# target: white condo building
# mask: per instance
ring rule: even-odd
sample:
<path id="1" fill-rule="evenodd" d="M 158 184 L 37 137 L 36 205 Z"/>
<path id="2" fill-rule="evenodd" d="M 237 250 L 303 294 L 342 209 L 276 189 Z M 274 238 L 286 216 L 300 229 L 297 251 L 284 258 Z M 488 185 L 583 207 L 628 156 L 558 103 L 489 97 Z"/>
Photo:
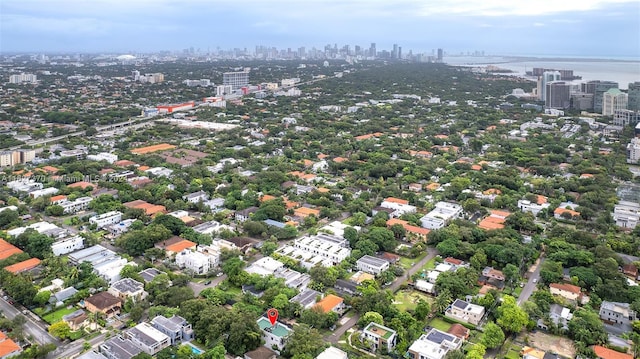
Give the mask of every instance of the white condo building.
<path id="1" fill-rule="evenodd" d="M 635 164 L 639 162 L 640 160 L 640 138 L 634 137 L 627 146 L 627 163 Z"/>
<path id="2" fill-rule="evenodd" d="M 118 211 L 113 211 L 102 214 L 94 216 L 89 218 L 89 223 L 96 224 L 97 228 L 102 228 L 106 226 L 115 224 L 121 222 L 123 213 Z"/>
<path id="3" fill-rule="evenodd" d="M 454 219 L 462 217 L 463 210 L 461 206 L 457 204 L 453 203 L 445 202 L 438 202 L 433 210 L 421 218 L 420 217 L 421 227 L 433 230 L 442 228 Z"/>
<path id="4" fill-rule="evenodd" d="M 249 82 L 249 69 L 245 69 L 244 71 L 232 72 L 227 72 L 223 73 L 223 86 L 231 86 L 231 89 L 234 90 L 240 89 L 242 87 L 248 86 Z"/>
<path id="5" fill-rule="evenodd" d="M 628 94 L 621 92 L 618 88 L 613 88 L 606 91 L 603 95 L 603 109 L 602 114 L 606 116 L 613 116 L 614 112 L 619 110 L 623 110 L 627 109 L 628 101 Z"/>

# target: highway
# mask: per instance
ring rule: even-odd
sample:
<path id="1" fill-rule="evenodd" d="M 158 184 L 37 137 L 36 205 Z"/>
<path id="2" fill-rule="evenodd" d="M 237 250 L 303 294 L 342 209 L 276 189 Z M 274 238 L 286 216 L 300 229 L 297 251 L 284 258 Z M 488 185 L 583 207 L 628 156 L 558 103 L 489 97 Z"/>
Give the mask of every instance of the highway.
<path id="1" fill-rule="evenodd" d="M 43 345 L 51 343 L 60 346 L 60 341 L 50 335 L 46 329 L 46 325 L 39 321 L 37 322 L 28 315 L 23 315 L 25 317 L 26 321 L 23 327 L 25 334 L 32 337 L 38 344 Z M 23 314 L 19 310 L 2 298 L 0 298 L 0 310 L 7 318 L 12 319 L 18 315 L 22 315 Z"/>
<path id="2" fill-rule="evenodd" d="M 418 272 L 424 265 L 438 254 L 438 251 L 434 248 L 429 248 L 429 253 L 423 259 L 416 263 L 409 269 L 405 275 L 396 278 L 394 282 L 389 287 L 383 289 L 388 289 L 393 292 L 397 291 L 402 284 L 412 275 Z M 332 334 L 325 337 L 325 340 L 334 344 L 338 342 L 341 336 L 350 329 L 356 325 L 361 316 L 354 311 L 354 315 L 346 322 L 335 330 Z"/>

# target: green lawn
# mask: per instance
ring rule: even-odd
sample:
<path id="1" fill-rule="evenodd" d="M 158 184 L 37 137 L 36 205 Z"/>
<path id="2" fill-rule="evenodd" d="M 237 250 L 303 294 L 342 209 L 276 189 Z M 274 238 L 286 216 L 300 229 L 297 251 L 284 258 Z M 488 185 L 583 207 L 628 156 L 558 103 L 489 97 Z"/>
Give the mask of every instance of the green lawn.
<path id="1" fill-rule="evenodd" d="M 422 273 L 435 268 L 436 266 L 436 257 L 435 257 L 430 260 L 422 267 L 420 272 L 417 273 Z"/>
<path id="2" fill-rule="evenodd" d="M 424 253 L 419 256 L 415 258 L 401 257 L 400 261 L 399 259 L 399 264 L 402 268 L 406 270 L 410 268 L 416 263 L 424 258 L 427 254 L 426 250 Z"/>
<path id="3" fill-rule="evenodd" d="M 63 221 L 63 224 L 69 226 L 73 225 L 72 224 L 71 221 L 71 217 L 67 218 L 66 217 Z"/>
<path id="4" fill-rule="evenodd" d="M 416 307 L 419 299 L 423 299 L 431 305 L 433 302 L 433 298 L 425 294 L 421 293 L 417 291 L 408 290 L 403 290 L 396 293 L 394 299 L 394 303 L 400 311 L 414 310 Z"/>
<path id="5" fill-rule="evenodd" d="M 449 330 L 452 325 L 453 324 L 448 323 L 441 319 L 436 317 L 431 320 L 428 325 L 432 327 L 441 331 L 446 332 Z"/>
<path id="6" fill-rule="evenodd" d="M 47 323 L 52 324 L 61 321 L 63 316 L 72 313 L 77 309 L 73 308 L 69 308 L 71 309 L 65 307 L 54 312 L 48 314 L 43 317 L 43 318 Z"/>
<path id="7" fill-rule="evenodd" d="M 85 333 L 83 330 L 78 330 L 80 331 L 71 332 L 70 335 L 69 339 L 73 341 L 79 339 L 83 337 Z"/>

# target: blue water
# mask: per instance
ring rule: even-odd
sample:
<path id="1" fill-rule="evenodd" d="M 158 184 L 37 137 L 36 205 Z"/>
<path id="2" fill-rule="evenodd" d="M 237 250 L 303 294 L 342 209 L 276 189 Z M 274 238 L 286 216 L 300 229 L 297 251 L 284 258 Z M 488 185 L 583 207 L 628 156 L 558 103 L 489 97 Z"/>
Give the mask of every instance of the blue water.
<path id="1" fill-rule="evenodd" d="M 193 353 L 197 355 L 201 355 L 203 352 L 203 351 L 192 344 L 188 342 L 184 344 L 186 344 L 190 346 L 192 350 L 192 354 Z"/>

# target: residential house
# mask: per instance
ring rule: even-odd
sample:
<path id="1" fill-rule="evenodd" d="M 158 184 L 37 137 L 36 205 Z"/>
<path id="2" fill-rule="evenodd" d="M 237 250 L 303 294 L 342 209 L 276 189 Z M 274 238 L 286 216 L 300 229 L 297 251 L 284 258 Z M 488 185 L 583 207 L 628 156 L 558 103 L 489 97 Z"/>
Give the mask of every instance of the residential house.
<path id="1" fill-rule="evenodd" d="M 635 280 L 639 278 L 639 273 L 638 268 L 634 265 L 630 263 L 626 264 L 622 267 L 622 271 L 624 275 L 629 277 Z"/>
<path id="2" fill-rule="evenodd" d="M 4 271 L 5 270 L 15 275 L 16 274 L 30 271 L 34 269 L 40 265 L 41 260 L 37 258 L 32 258 L 4 267 Z"/>
<path id="3" fill-rule="evenodd" d="M 636 313 L 631 309 L 629 303 L 603 301 L 600 308 L 599 314 L 601 319 L 605 322 L 611 324 L 621 324 L 626 326 L 630 324 L 637 319 Z"/>
<path id="4" fill-rule="evenodd" d="M 360 336 L 360 340 L 369 344 L 372 351 L 386 350 L 387 352 L 391 352 L 395 346 L 397 341 L 397 333 L 392 329 L 371 321 L 363 330 Z"/>
<path id="5" fill-rule="evenodd" d="M 482 276 L 500 281 L 504 281 L 505 277 L 502 271 L 494 269 L 495 268 L 489 267 L 485 267 L 482 272 Z"/>
<path id="6" fill-rule="evenodd" d="M 380 205 L 380 207 L 389 209 L 393 210 L 390 216 L 394 218 L 397 218 L 405 214 L 416 213 L 418 207 L 412 206 L 414 205 L 409 205 L 409 201 L 397 198 L 391 197 L 387 197 Z"/>
<path id="7" fill-rule="evenodd" d="M 290 302 L 295 302 L 300 304 L 303 309 L 309 309 L 315 306 L 317 298 L 321 297 L 322 293 L 319 292 L 312 289 L 306 288 L 294 297 L 290 299 Z"/>
<path id="8" fill-rule="evenodd" d="M 618 227 L 627 228 L 631 229 L 635 228 L 640 220 L 640 203 L 628 201 L 621 201 L 614 206 L 614 210 L 612 216 Z"/>
<path id="9" fill-rule="evenodd" d="M 549 287 L 552 295 L 557 295 L 571 301 L 582 304 L 588 302 L 589 297 L 583 294 L 580 287 L 574 285 L 562 283 L 552 283 Z"/>
<path id="10" fill-rule="evenodd" d="M 89 222 L 96 225 L 98 229 L 103 228 L 109 225 L 112 225 L 118 223 L 122 220 L 123 213 L 118 211 L 112 211 L 99 215 L 93 216 L 89 218 Z"/>
<path id="11" fill-rule="evenodd" d="M 85 300 L 85 308 L 90 312 L 94 314 L 99 312 L 105 314 L 108 319 L 113 316 L 119 314 L 122 308 L 122 303 L 120 299 L 107 292 L 101 292 L 91 296 Z"/>
<path id="12" fill-rule="evenodd" d="M 89 351 L 84 353 L 77 357 L 76 359 L 110 359 L 106 357 L 106 356 L 95 350 L 91 350 Z"/>
<path id="13" fill-rule="evenodd" d="M 421 223 L 422 227 L 432 230 L 442 228 L 454 219 L 462 217 L 463 212 L 463 208 L 459 205 L 454 203 L 444 202 L 438 202 L 435 206 L 435 208 L 424 216 L 420 218 Z"/>
<path id="14" fill-rule="evenodd" d="M 278 355 L 276 352 L 264 346 L 262 346 L 244 354 L 244 359 L 276 359 Z"/>
<path id="15" fill-rule="evenodd" d="M 149 283 L 150 282 L 157 276 L 164 273 L 155 268 L 148 268 L 143 270 L 138 273 L 143 279 L 145 283 Z"/>
<path id="16" fill-rule="evenodd" d="M 130 341 L 144 352 L 150 355 L 154 356 L 161 350 L 170 346 L 171 344 L 171 340 L 167 335 L 156 329 L 148 323 L 144 322 L 139 324 L 123 333 L 123 336 Z"/>
<path id="17" fill-rule="evenodd" d="M 195 204 L 199 202 L 205 202 L 209 200 L 209 194 L 203 191 L 199 191 L 194 193 L 188 194 L 183 196 L 183 200 L 185 200 L 189 203 Z"/>
<path id="18" fill-rule="evenodd" d="M 191 341 L 194 337 L 194 333 L 191 325 L 182 317 L 175 315 L 169 318 L 160 315 L 151 320 L 151 325 L 156 329 L 168 336 L 172 346 L 183 341 Z"/>
<path id="19" fill-rule="evenodd" d="M 463 340 L 465 340 L 469 337 L 470 333 L 470 330 L 464 326 L 460 324 L 456 323 L 454 323 L 446 333 L 451 334 Z"/>
<path id="20" fill-rule="evenodd" d="M 100 353 L 109 359 L 130 359 L 139 354 L 142 353 L 142 349 L 135 345 L 131 340 L 127 339 L 122 336 L 118 335 L 108 340 L 104 343 L 100 345 Z"/>
<path id="21" fill-rule="evenodd" d="M 570 309 L 557 304 L 551 304 L 549 312 L 549 316 L 550 322 L 554 324 L 560 328 L 566 330 L 568 329 L 568 322 L 572 319 L 573 315 Z M 548 326 L 543 319 L 538 319 L 537 326 L 542 329 L 547 330 Z"/>
<path id="22" fill-rule="evenodd" d="M 89 318 L 85 311 L 80 309 L 73 312 L 62 317 L 62 321 L 66 322 L 69 326 L 72 331 L 76 331 L 81 330 L 86 323 L 87 319 Z"/>
<path id="23" fill-rule="evenodd" d="M 4 332 L 0 332 L 0 359 L 3 359 L 13 357 L 22 353 L 22 348 L 5 334 Z"/>
<path id="24" fill-rule="evenodd" d="M 478 325 L 482 319 L 485 313 L 485 307 L 474 304 L 458 299 L 457 298 L 445 312 L 445 316 L 456 320 L 468 323 L 474 325 Z"/>
<path id="25" fill-rule="evenodd" d="M 316 359 L 348 359 L 347 353 L 335 347 L 331 346 L 328 347 L 315 358 Z"/>
<path id="26" fill-rule="evenodd" d="M 258 325 L 262 332 L 262 338 L 265 342 L 264 346 L 268 348 L 277 348 L 278 352 L 283 350 L 290 335 L 292 331 L 289 327 L 277 321 L 273 326 L 270 321 L 270 320 L 265 317 L 260 317 L 257 321 Z"/>
<path id="27" fill-rule="evenodd" d="M 389 262 L 383 259 L 377 258 L 369 255 L 365 255 L 359 259 L 356 263 L 356 267 L 358 270 L 373 274 L 378 275 L 389 268 Z"/>
<path id="28" fill-rule="evenodd" d="M 534 348 L 526 346 L 524 347 L 523 347 L 520 353 L 522 355 L 523 359 L 544 359 L 546 354 L 544 351 Z"/>
<path id="29" fill-rule="evenodd" d="M 446 356 L 448 352 L 456 350 L 460 348 L 463 342 L 462 339 L 454 335 L 433 328 L 426 334 L 422 334 L 409 348 L 407 352 L 407 358 L 412 359 L 442 359 Z"/>
<path id="30" fill-rule="evenodd" d="M 592 347 L 597 359 L 634 359 L 633 355 L 619 352 L 602 346 L 597 345 Z"/>
<path id="31" fill-rule="evenodd" d="M 414 287 L 415 289 L 429 294 L 434 294 L 435 292 L 435 284 L 427 281 L 425 280 L 419 279 L 415 281 Z"/>
<path id="32" fill-rule="evenodd" d="M 554 211 L 554 218 L 559 219 L 572 219 L 580 217 L 580 213 L 575 210 L 578 206 L 578 205 L 571 202 L 562 202 Z"/>
<path id="33" fill-rule="evenodd" d="M 518 208 L 523 212 L 526 213 L 531 213 L 535 216 L 537 216 L 542 210 L 547 209 L 550 205 L 550 204 L 546 202 L 546 198 L 541 204 L 539 200 L 537 203 L 532 202 L 528 200 L 519 200 L 517 203 Z M 538 196 L 541 197 L 543 196 Z"/>
<path id="34" fill-rule="evenodd" d="M 320 309 L 323 313 L 327 313 L 334 312 L 340 315 L 342 315 L 347 308 L 344 302 L 344 299 L 338 296 L 331 294 L 329 294 L 315 304 L 314 308 Z"/>
<path id="35" fill-rule="evenodd" d="M 52 251 L 55 256 L 58 256 L 73 252 L 84 248 L 84 240 L 82 236 L 77 235 L 72 237 L 64 238 L 53 243 L 51 246 Z"/>
<path id="36" fill-rule="evenodd" d="M 155 248 L 164 249 L 167 256 L 171 256 L 185 250 L 195 250 L 197 245 L 195 242 L 190 241 L 178 236 L 173 236 L 173 237 L 155 244 Z"/>
<path id="37" fill-rule="evenodd" d="M 145 298 L 148 294 L 144 289 L 144 284 L 130 278 L 123 278 L 111 284 L 111 285 L 107 291 L 116 297 L 118 297 L 121 301 L 126 302 L 128 298 L 136 302 L 140 301 Z"/>
<path id="38" fill-rule="evenodd" d="M 239 210 L 235 212 L 235 220 L 238 222 L 244 222 L 250 219 L 250 217 L 253 213 L 257 212 L 259 208 L 257 207 L 250 207 L 243 210 Z"/>

